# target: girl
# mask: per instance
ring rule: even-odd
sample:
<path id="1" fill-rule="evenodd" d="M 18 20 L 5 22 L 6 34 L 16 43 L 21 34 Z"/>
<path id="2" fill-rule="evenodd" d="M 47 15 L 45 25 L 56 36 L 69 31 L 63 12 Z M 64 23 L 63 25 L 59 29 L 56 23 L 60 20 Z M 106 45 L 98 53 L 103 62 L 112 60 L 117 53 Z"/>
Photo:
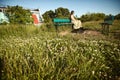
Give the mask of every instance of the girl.
<path id="1" fill-rule="evenodd" d="M 74 24 L 73 28 L 77 30 L 83 27 L 82 26 L 82 25 L 80 20 L 75 19 L 74 15 L 74 11 L 71 11 L 70 18 L 72 23 Z"/>

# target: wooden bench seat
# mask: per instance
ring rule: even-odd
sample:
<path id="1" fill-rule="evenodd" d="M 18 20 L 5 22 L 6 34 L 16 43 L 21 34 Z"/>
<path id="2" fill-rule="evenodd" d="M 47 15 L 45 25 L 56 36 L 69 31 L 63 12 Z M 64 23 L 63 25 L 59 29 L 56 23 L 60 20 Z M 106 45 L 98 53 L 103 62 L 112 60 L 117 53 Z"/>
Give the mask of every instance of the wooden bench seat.
<path id="1" fill-rule="evenodd" d="M 56 31 L 58 31 L 58 27 L 61 26 L 71 26 L 73 30 L 73 23 L 70 22 L 72 21 L 68 18 L 54 18 L 53 21 Z"/>

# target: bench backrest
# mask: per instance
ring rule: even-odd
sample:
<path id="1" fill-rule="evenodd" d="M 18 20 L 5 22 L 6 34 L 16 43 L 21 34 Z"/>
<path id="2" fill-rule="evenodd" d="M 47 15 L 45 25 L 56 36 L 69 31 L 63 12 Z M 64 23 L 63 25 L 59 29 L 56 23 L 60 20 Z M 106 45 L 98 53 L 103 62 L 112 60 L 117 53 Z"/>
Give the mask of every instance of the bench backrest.
<path id="1" fill-rule="evenodd" d="M 114 20 L 114 16 L 110 16 L 106 18 L 105 17 L 104 22 L 110 24 L 111 26 Z"/>
<path id="2" fill-rule="evenodd" d="M 55 23 L 71 23 L 71 20 L 68 18 L 54 18 L 53 21 Z"/>

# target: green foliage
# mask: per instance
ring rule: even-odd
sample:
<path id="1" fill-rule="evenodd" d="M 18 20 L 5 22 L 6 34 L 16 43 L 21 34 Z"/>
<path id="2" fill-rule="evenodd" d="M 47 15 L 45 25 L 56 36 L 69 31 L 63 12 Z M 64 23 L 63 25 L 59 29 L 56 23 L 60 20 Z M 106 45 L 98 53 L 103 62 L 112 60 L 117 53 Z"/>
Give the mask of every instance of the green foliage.
<path id="1" fill-rule="evenodd" d="M 2 27 L 0 27 L 0 38 L 5 38 L 11 36 L 24 36 L 22 37 L 31 36 L 33 34 L 37 33 L 37 29 L 39 29 L 32 25 L 2 25 Z M 29 28 L 29 26 L 30 26 L 30 27 Z"/>
<path id="2" fill-rule="evenodd" d="M 105 18 L 105 14 L 103 13 L 88 13 L 84 15 L 82 15 L 80 19 L 82 19 L 80 20 L 84 22 L 89 21 L 94 21 L 103 20 Z"/>
<path id="3" fill-rule="evenodd" d="M 53 18 L 57 17 L 58 18 L 69 18 L 70 17 L 70 13 L 69 9 L 60 7 L 56 9 L 55 10 L 55 11 L 50 10 L 45 12 L 42 16 L 43 16 L 45 23 L 51 23 Z M 105 15 L 104 13 L 86 13 L 88 14 L 84 14 L 80 17 L 77 17 L 77 19 L 81 20 L 82 22 L 93 21 L 105 20 L 103 19 L 109 15 Z M 115 17 L 115 19 L 119 20 L 120 18 L 120 14 L 117 14 Z"/>
<path id="4" fill-rule="evenodd" d="M 120 20 L 120 14 L 117 14 L 115 17 L 115 19 Z"/>
<path id="5" fill-rule="evenodd" d="M 55 17 L 55 13 L 51 10 L 50 10 L 48 11 L 47 11 L 42 15 L 44 19 L 44 22 L 47 23 L 51 23 L 53 18 Z"/>
<path id="6" fill-rule="evenodd" d="M 96 30 L 101 31 L 101 28 L 102 30 L 100 23 L 103 21 L 90 21 L 88 22 L 84 22 L 83 24 L 84 28 L 91 30 Z"/>
<path id="7" fill-rule="evenodd" d="M 61 18 L 69 18 L 70 17 L 70 13 L 68 9 L 67 8 L 63 8 L 62 7 L 55 9 L 55 11 L 56 17 Z"/>
<path id="8" fill-rule="evenodd" d="M 6 12 L 9 18 L 10 22 L 11 23 L 15 24 L 19 23 L 22 24 L 26 24 L 33 23 L 33 20 L 31 16 L 32 15 L 30 11 L 30 10 L 23 9 L 21 6 L 8 6 L 7 8 L 7 12 Z"/>

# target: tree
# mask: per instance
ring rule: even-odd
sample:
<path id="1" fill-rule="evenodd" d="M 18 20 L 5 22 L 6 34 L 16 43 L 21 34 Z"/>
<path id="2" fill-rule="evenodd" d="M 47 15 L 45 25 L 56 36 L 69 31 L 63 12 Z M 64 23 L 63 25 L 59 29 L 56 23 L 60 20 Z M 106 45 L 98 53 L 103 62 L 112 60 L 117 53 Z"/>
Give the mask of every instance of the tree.
<path id="1" fill-rule="evenodd" d="M 18 23 L 23 24 L 33 23 L 33 20 L 31 16 L 32 15 L 30 11 L 30 10 L 23 9 L 23 7 L 19 6 L 8 6 L 7 9 L 6 14 L 7 12 L 8 18 L 9 16 L 10 23 L 14 23 L 14 24 Z"/>
<path id="2" fill-rule="evenodd" d="M 61 18 L 69 18 L 70 14 L 69 10 L 66 8 L 58 7 L 60 8 L 55 9 L 55 11 L 56 17 Z"/>
<path id="3" fill-rule="evenodd" d="M 47 11 L 42 15 L 44 19 L 45 24 L 46 23 L 49 23 L 53 21 L 51 20 L 55 17 L 55 13 L 51 10 Z"/>
<path id="4" fill-rule="evenodd" d="M 51 23 L 53 18 L 56 18 L 54 17 L 59 18 L 69 18 L 70 13 L 68 9 L 67 8 L 63 8 L 61 7 L 56 9 L 55 8 L 55 12 L 51 10 L 47 11 L 42 15 L 44 19 L 44 22 L 47 23 Z"/>

